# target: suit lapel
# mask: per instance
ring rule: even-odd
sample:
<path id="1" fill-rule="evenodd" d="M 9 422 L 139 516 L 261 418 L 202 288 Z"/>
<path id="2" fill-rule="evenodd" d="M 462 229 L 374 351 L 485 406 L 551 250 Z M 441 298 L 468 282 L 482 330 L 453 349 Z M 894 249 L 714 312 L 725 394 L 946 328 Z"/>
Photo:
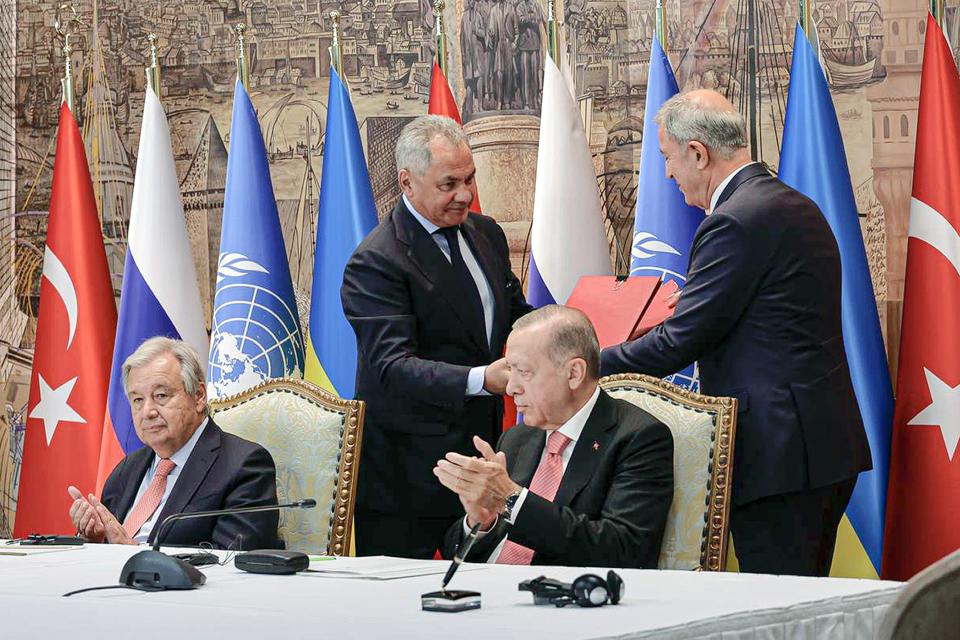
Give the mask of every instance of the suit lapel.
<path id="1" fill-rule="evenodd" d="M 471 307 L 461 287 L 453 276 L 450 263 L 434 240 L 408 210 L 401 199 L 395 208 L 393 214 L 398 239 L 407 245 L 407 255 L 410 260 L 420 271 L 425 279 L 431 282 L 448 302 L 451 308 L 468 330 L 468 334 L 478 346 L 486 353 L 488 349 L 483 320 L 472 317 L 467 310 Z"/>
<path id="2" fill-rule="evenodd" d="M 128 462 L 129 468 L 122 479 L 122 492 L 115 507 L 115 516 L 122 524 L 132 507 L 141 483 L 151 464 L 155 455 L 152 450 L 147 447 L 143 447 L 137 451 L 131 454 Z"/>
<path id="3" fill-rule="evenodd" d="M 611 434 L 611 430 L 615 425 L 615 403 L 608 395 L 601 391 L 594 407 L 578 439 L 553 503 L 563 506 L 568 506 L 597 470 L 599 460 L 605 451 Z"/>
<path id="4" fill-rule="evenodd" d="M 509 475 L 518 485 L 529 487 L 540 461 L 545 444 L 544 430 L 523 426 L 518 426 L 514 429 L 526 429 L 522 441 L 517 448 L 512 461 L 508 460 Z"/>
<path id="5" fill-rule="evenodd" d="M 183 512 L 186 507 L 197 491 L 220 453 L 222 431 L 210 418 L 194 449 L 180 473 L 169 497 L 156 521 L 157 525 L 150 534 L 151 541 L 153 540 L 163 519 L 170 515 Z"/>
<path id="6" fill-rule="evenodd" d="M 747 166 L 739 171 L 726 186 L 718 199 L 717 204 L 714 210 L 719 209 L 724 202 L 729 199 L 736 189 L 749 180 L 759 176 L 771 176 L 770 171 L 766 164 L 759 162 Z"/>
<path id="7" fill-rule="evenodd" d="M 496 267 L 494 259 L 495 253 L 487 237 L 478 230 L 471 215 L 461 228 L 481 269 L 493 296 L 493 317 L 492 328 L 489 345 L 492 350 L 494 345 L 500 344 L 502 339 L 498 327 L 509 327 L 505 315 L 508 311 L 505 287 L 496 285 L 504 279 Z M 499 353 L 491 353 L 491 357 L 498 358 L 501 354 Z"/>

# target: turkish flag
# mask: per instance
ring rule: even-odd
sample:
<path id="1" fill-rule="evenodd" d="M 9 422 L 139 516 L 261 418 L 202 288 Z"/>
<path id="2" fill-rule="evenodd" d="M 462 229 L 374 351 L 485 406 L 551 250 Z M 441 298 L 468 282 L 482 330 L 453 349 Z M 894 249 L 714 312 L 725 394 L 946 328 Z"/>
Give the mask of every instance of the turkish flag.
<path id="1" fill-rule="evenodd" d="M 921 82 L 907 256 L 898 376 L 891 457 L 882 572 L 884 578 L 905 580 L 960 546 L 960 455 L 956 455 L 960 431 L 960 234 L 960 101 L 960 79 L 949 47 L 936 21 L 928 15 Z"/>
<path id="2" fill-rule="evenodd" d="M 92 185 L 81 133 L 68 106 L 61 105 L 36 336 L 36 344 L 27 413 L 23 460 L 14 535 L 24 536 L 34 532 L 68 534 L 75 532 L 67 513 L 72 501 L 66 490 L 71 483 L 85 493 L 94 491 L 103 428 L 117 314 Z"/>
<path id="3" fill-rule="evenodd" d="M 428 110 L 428 114 L 445 116 L 455 120 L 458 124 L 462 124 L 461 115 L 447 80 L 438 64 L 434 61 L 432 72 Z M 469 210 L 476 213 L 481 213 L 476 181 L 474 181 L 473 188 L 474 197 Z"/>

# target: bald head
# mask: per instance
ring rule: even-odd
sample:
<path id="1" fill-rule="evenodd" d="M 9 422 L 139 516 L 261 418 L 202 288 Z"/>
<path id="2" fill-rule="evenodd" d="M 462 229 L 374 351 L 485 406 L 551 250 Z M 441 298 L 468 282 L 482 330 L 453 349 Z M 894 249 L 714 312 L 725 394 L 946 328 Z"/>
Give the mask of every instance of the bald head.
<path id="1" fill-rule="evenodd" d="M 741 162 L 749 161 L 746 126 L 744 118 L 722 94 L 712 90 L 700 89 L 675 95 L 663 104 L 657 114 L 655 121 L 666 136 L 683 148 L 691 142 L 700 142 L 717 158 L 724 161 Z"/>

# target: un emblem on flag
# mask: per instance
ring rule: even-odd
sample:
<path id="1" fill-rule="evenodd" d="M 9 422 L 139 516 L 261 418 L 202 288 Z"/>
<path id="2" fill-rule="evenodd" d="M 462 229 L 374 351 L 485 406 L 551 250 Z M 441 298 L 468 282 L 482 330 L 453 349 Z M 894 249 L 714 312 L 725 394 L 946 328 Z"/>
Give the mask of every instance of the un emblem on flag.
<path id="1" fill-rule="evenodd" d="M 300 377 L 303 370 L 301 338 L 296 312 L 275 292 L 244 277 L 252 272 L 269 273 L 262 266 L 239 255 L 234 259 L 228 254 L 221 257 L 213 318 L 210 355 L 208 365 L 208 380 L 211 396 L 221 398 L 238 393 L 269 379 L 287 376 Z M 227 278 L 242 280 L 239 282 L 226 282 Z"/>

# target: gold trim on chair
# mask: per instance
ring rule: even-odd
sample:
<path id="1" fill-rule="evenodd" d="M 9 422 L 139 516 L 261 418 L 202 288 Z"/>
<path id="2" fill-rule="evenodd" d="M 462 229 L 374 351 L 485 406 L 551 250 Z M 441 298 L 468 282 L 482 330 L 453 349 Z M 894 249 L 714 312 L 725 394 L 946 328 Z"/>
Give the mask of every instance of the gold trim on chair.
<path id="1" fill-rule="evenodd" d="M 711 571 L 724 571 L 726 566 L 729 530 L 730 494 L 732 486 L 732 466 L 736 428 L 737 402 L 736 398 L 708 396 L 689 391 L 667 381 L 643 374 L 618 374 L 601 378 L 601 387 L 607 392 L 625 388 L 637 389 L 657 394 L 676 404 L 689 409 L 715 414 L 714 426 L 707 492 L 707 508 L 705 514 L 700 557 L 700 570 Z"/>
<path id="2" fill-rule="evenodd" d="M 328 410 L 344 414 L 344 420 L 340 436 L 342 444 L 338 468 L 338 475 L 330 525 L 329 545 L 327 551 L 329 555 L 347 555 L 351 538 L 357 481 L 357 470 L 359 465 L 365 409 L 365 402 L 341 398 L 308 381 L 297 379 L 282 378 L 267 380 L 241 393 L 221 399 L 211 400 L 210 405 L 213 413 L 240 406 L 249 401 L 265 394 L 280 392 L 295 394 Z M 323 503 L 318 495 L 318 503 Z M 314 496 L 299 496 L 303 498 Z"/>

